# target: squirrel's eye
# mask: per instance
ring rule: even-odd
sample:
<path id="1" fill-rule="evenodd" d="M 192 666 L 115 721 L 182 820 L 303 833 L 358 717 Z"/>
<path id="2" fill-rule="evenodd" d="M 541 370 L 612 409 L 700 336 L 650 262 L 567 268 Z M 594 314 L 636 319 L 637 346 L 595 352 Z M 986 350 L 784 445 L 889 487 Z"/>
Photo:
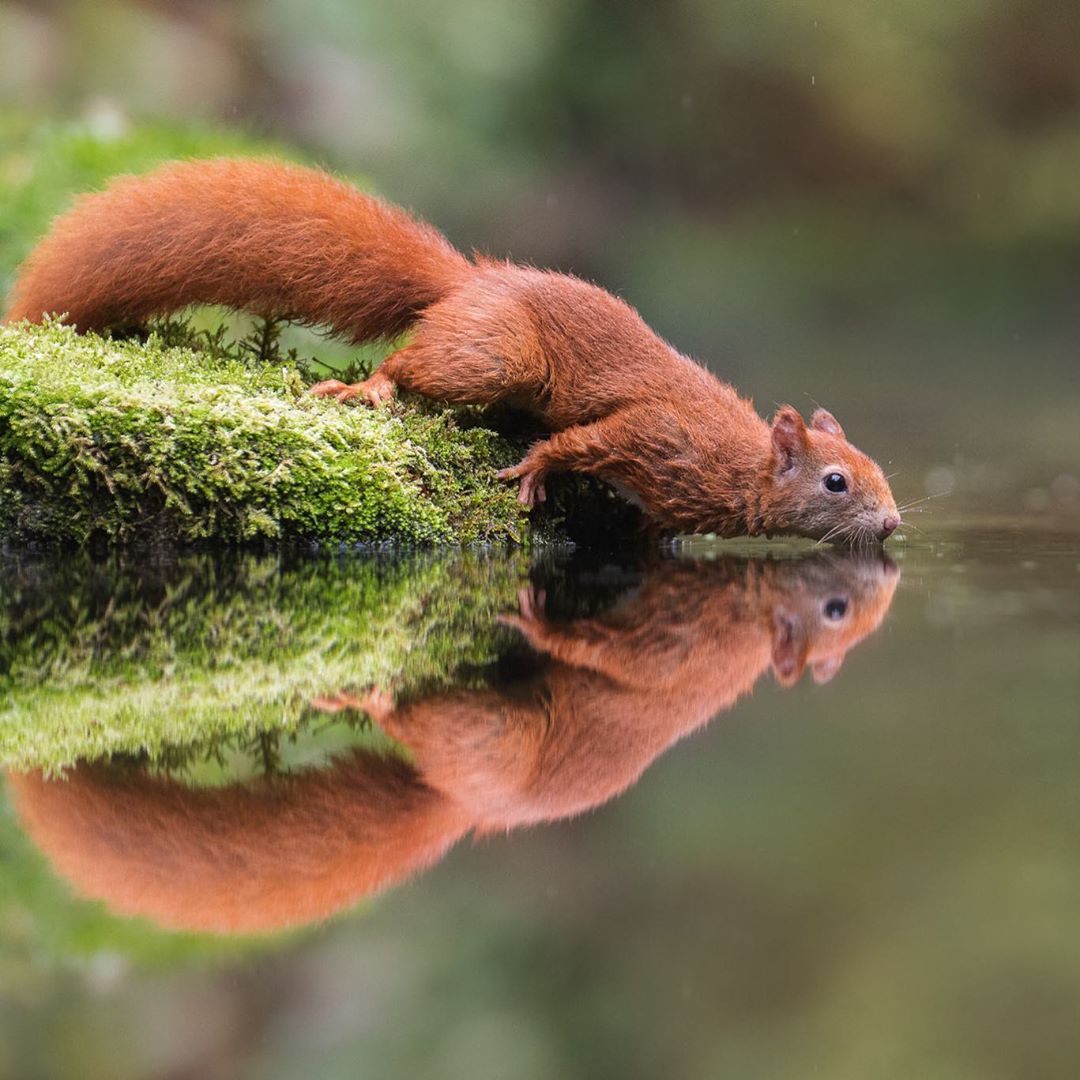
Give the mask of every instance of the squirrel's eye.
<path id="1" fill-rule="evenodd" d="M 831 621 L 837 621 L 843 618 L 847 610 L 847 603 L 844 599 L 835 598 L 828 601 L 823 608 L 825 618 Z"/>
<path id="2" fill-rule="evenodd" d="M 831 493 L 841 494 L 847 490 L 847 481 L 843 475 L 835 472 L 826 476 L 823 482 L 825 489 Z"/>

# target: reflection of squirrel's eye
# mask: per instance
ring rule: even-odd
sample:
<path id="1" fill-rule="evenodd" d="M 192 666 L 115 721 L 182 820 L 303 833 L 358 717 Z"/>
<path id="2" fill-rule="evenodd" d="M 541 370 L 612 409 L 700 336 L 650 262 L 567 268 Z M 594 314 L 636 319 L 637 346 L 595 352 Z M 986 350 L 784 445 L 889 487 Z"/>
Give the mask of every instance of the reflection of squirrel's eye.
<path id="1" fill-rule="evenodd" d="M 837 473 L 827 474 L 823 481 L 825 489 L 832 493 L 842 493 L 847 490 L 847 482 L 843 475 Z"/>
<path id="2" fill-rule="evenodd" d="M 837 598 L 827 602 L 824 607 L 824 617 L 832 622 L 843 618 L 846 613 L 847 607 L 847 601 Z"/>

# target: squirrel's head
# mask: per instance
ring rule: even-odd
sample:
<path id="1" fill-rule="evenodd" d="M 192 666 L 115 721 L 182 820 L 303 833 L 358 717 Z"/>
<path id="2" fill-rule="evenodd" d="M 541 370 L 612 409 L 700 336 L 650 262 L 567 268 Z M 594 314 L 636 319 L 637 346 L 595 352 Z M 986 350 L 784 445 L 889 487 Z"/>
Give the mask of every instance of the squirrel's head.
<path id="1" fill-rule="evenodd" d="M 848 651 L 880 625 L 892 602 L 900 574 L 897 565 L 884 553 L 836 553 L 812 559 L 779 563 L 767 593 L 770 603 L 772 626 L 772 668 L 778 683 L 787 687 L 798 681 L 806 667 L 811 669 L 815 683 L 826 683 L 839 669 Z"/>
<path id="2" fill-rule="evenodd" d="M 796 409 L 785 405 L 778 409 L 772 421 L 768 487 L 762 506 L 764 530 L 770 533 L 792 533 L 820 540 L 826 539 L 842 543 L 884 541 L 900 524 L 900 515 L 887 480 L 876 463 L 849 443 L 836 419 L 824 409 L 815 410 L 808 427 Z"/>

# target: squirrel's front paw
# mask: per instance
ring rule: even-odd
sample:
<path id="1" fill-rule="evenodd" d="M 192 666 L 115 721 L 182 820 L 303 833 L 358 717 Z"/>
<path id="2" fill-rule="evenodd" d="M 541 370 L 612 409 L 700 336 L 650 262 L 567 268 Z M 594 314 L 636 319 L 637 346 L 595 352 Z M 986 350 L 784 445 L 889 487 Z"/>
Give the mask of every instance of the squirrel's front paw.
<path id="1" fill-rule="evenodd" d="M 531 508 L 537 503 L 546 501 L 545 474 L 544 470 L 538 467 L 529 465 L 523 460 L 518 465 L 500 470 L 496 474 L 499 479 L 507 480 L 520 478 L 518 500 L 524 505 Z"/>

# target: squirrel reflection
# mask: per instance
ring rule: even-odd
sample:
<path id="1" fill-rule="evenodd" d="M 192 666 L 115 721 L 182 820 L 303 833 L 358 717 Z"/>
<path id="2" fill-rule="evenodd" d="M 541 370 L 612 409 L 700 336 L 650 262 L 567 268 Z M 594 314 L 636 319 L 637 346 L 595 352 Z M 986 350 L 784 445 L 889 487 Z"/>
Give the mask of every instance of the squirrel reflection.
<path id="1" fill-rule="evenodd" d="M 503 617 L 530 646 L 529 658 L 512 679 L 478 689 L 452 689 L 400 702 L 377 688 L 363 695 L 340 693 L 312 703 L 324 711 L 360 708 L 409 751 L 410 762 L 360 749 L 324 768 L 201 790 L 126 764 L 82 764 L 58 782 L 33 773 L 8 776 L 13 797 L 27 832 L 82 895 L 104 899 L 119 914 L 143 915 L 164 926 L 227 933 L 266 931 L 318 920 L 433 863 L 467 833 L 482 834 L 570 816 L 600 805 L 631 785 L 661 752 L 748 693 L 770 667 L 780 685 L 791 686 L 808 667 L 818 683 L 833 677 L 849 649 L 879 626 L 890 605 L 900 572 L 886 556 L 829 555 L 794 561 L 665 562 L 646 573 L 640 586 L 601 616 L 558 623 L 543 615 L 543 594 L 526 591 L 520 597 L 520 614 Z"/>

